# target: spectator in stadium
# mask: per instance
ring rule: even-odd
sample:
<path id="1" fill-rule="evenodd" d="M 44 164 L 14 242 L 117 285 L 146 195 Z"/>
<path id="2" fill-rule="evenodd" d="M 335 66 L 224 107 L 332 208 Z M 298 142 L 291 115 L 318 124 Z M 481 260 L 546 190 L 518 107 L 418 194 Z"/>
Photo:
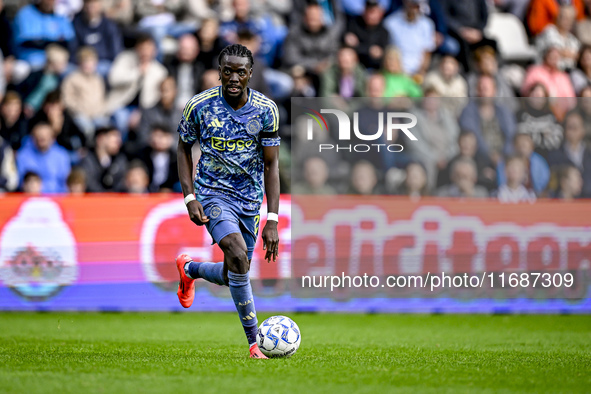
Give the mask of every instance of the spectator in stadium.
<path id="1" fill-rule="evenodd" d="M 14 152 L 9 143 L 4 138 L 0 137 L 0 192 L 8 192 L 15 191 L 18 185 L 19 178 L 15 160 Z"/>
<path id="2" fill-rule="evenodd" d="M 159 60 L 161 60 L 162 53 L 162 44 L 165 37 L 169 36 L 177 38 L 185 34 L 195 33 L 197 25 L 193 23 L 177 21 L 176 16 L 179 12 L 181 7 L 181 1 L 152 0 L 133 0 L 135 17 L 138 19 L 137 28 L 140 32 L 149 34 L 153 39 L 156 46 Z"/>
<path id="3" fill-rule="evenodd" d="M 167 125 L 153 125 L 149 137 L 149 145 L 141 151 L 138 157 L 145 166 L 148 172 L 150 182 L 148 188 L 150 192 L 172 191 L 175 185 L 179 180 L 177 166 L 176 152 L 173 148 L 174 138 L 172 133 Z"/>
<path id="4" fill-rule="evenodd" d="M 356 52 L 351 48 L 347 47 L 343 47 L 338 50 L 336 62 L 321 75 L 320 94 L 321 97 L 338 96 L 346 98 L 363 96 L 365 92 L 367 75 L 363 66 L 359 64 Z"/>
<path id="5" fill-rule="evenodd" d="M 568 74 L 558 68 L 558 63 L 561 56 L 557 48 L 549 48 L 544 56 L 544 63 L 540 65 L 534 65 L 529 67 L 521 87 L 522 96 L 534 85 L 540 83 L 544 85 L 549 94 L 549 97 L 555 98 L 552 105 L 552 109 L 558 120 L 562 120 L 565 114 L 570 110 L 576 106 L 575 93 Z"/>
<path id="6" fill-rule="evenodd" d="M 586 87 L 591 86 L 591 46 L 587 45 L 583 45 L 580 49 L 576 68 L 572 70 L 570 74 L 571 80 L 575 92 L 579 97 L 582 90 Z"/>
<path id="7" fill-rule="evenodd" d="M 429 195 L 429 190 L 426 171 L 422 164 L 418 162 L 410 162 L 406 167 L 406 175 L 401 190 L 395 194 L 397 194 L 409 196 L 413 200 L 417 200 L 424 196 Z"/>
<path id="8" fill-rule="evenodd" d="M 554 198 L 556 198 L 568 201 L 581 197 L 583 181 L 581 173 L 577 167 L 570 165 L 564 165 L 559 167 L 557 172 L 558 178 L 558 190 L 554 194 Z"/>
<path id="9" fill-rule="evenodd" d="M 2 61 L 1 67 L 7 87 L 6 89 L 15 90 L 14 86 L 20 83 L 28 76 L 31 71 L 31 66 L 24 60 L 19 60 L 15 58 L 13 26 L 12 24 L 13 18 L 9 17 L 9 13 L 3 5 L 5 3 L 1 0 L 0 3 L 0 38 L 0 49 Z"/>
<path id="10" fill-rule="evenodd" d="M 525 78 L 521 87 L 522 96 L 526 96 L 534 84 L 542 84 L 548 92 L 550 97 L 572 98 L 576 96 L 568 74 L 558 68 L 561 57 L 559 48 L 550 46 L 545 51 L 542 64 L 538 65 L 533 65 L 528 68 Z"/>
<path id="11" fill-rule="evenodd" d="M 514 115 L 509 109 L 500 103 L 496 103 L 496 89 L 495 80 L 491 77 L 483 74 L 479 79 L 477 89 L 477 94 L 478 98 L 472 99 L 464 109 L 459 119 L 460 128 L 474 131 L 478 141 L 478 150 L 488 156 L 495 164 L 499 162 L 502 154 L 508 154 L 512 153 L 513 149 L 512 143 L 516 125 Z"/>
<path id="12" fill-rule="evenodd" d="M 93 47 L 82 47 L 78 52 L 77 56 L 79 65 L 78 69 L 67 76 L 62 85 L 62 96 L 64 105 L 71 115 L 78 126 L 90 141 L 93 137 L 94 132 L 97 127 L 105 126 L 108 121 L 106 114 L 106 89 L 104 79 L 97 71 L 98 57 Z"/>
<path id="13" fill-rule="evenodd" d="M 75 15 L 80 12 L 83 6 L 82 1 L 78 0 L 58 0 L 55 4 L 55 14 L 60 15 L 66 17 L 70 21 L 72 21 Z"/>
<path id="14" fill-rule="evenodd" d="M 543 55 L 548 47 L 553 47 L 558 49 L 561 56 L 558 64 L 559 70 L 570 70 L 575 67 L 580 47 L 580 41 L 571 33 L 575 24 L 576 10 L 570 5 L 562 5 L 556 19 L 555 23 L 548 25 L 536 39 L 536 46 L 539 53 Z"/>
<path id="15" fill-rule="evenodd" d="M 126 139 L 128 131 L 131 114 L 139 108 L 150 108 L 157 104 L 160 98 L 159 87 L 168 74 L 166 68 L 156 60 L 156 46 L 150 36 L 142 35 L 137 40 L 134 49 L 123 52 L 117 56 L 109 73 L 109 84 L 111 88 L 108 98 L 108 108 L 118 111 L 114 114 L 116 124 Z"/>
<path id="16" fill-rule="evenodd" d="M 385 19 L 384 25 L 390 34 L 391 44 L 399 49 L 401 57 L 402 68 L 405 74 L 412 76 L 417 82 L 422 83 L 425 75 L 431 63 L 431 53 L 436 49 L 435 34 L 435 29 L 433 21 L 421 13 L 421 6 L 424 0 L 403 0 L 404 7 Z"/>
<path id="17" fill-rule="evenodd" d="M 506 160 L 505 172 L 506 182 L 500 186 L 497 192 L 497 198 L 502 203 L 515 203 L 528 202 L 533 203 L 536 199 L 536 195 L 534 191 L 526 187 L 525 185 L 527 177 L 527 166 L 524 159 L 518 156 L 511 156 Z"/>
<path id="18" fill-rule="evenodd" d="M 549 104 L 548 92 L 542 84 L 537 84 L 532 86 L 527 98 L 520 99 L 520 109 L 516 112 L 517 130 L 517 134 L 526 134 L 530 135 L 534 143 L 535 151 L 546 158 L 549 151 L 559 148 L 562 142 L 563 136 L 563 130 L 552 111 Z"/>
<path id="19" fill-rule="evenodd" d="M 209 18 L 218 18 L 221 20 L 229 20 L 232 16 L 232 12 L 231 1 L 227 0 L 217 1 L 214 2 L 205 0 L 180 0 L 180 6 L 177 12 L 177 18 L 183 22 L 190 22 L 199 27 L 203 22 Z"/>
<path id="20" fill-rule="evenodd" d="M 475 162 L 477 169 L 477 184 L 483 186 L 488 190 L 497 189 L 496 170 L 489 157 L 478 152 L 477 145 L 477 140 L 475 135 L 472 131 L 464 130 L 459 134 L 458 141 L 459 153 L 448 162 L 447 166 L 439 171 L 437 184 L 439 187 L 451 182 L 451 169 L 456 161 L 462 158 L 469 158 Z"/>
<path id="21" fill-rule="evenodd" d="M 56 44 L 49 44 L 46 49 L 47 62 L 42 70 L 33 72 L 20 84 L 16 88 L 24 99 L 24 112 L 29 117 L 33 115 L 41 106 L 47 95 L 51 92 L 59 88 L 62 79 L 67 71 L 69 55 L 68 51 Z"/>
<path id="22" fill-rule="evenodd" d="M 577 109 L 583 118 L 585 130 L 585 135 L 584 140 L 587 147 L 591 148 L 591 84 L 581 90 L 579 97 L 577 101 Z"/>
<path id="23" fill-rule="evenodd" d="M 95 133 L 95 144 L 94 148 L 80 163 L 81 168 L 85 171 L 87 178 L 87 192 L 99 192 L 118 191 L 124 189 L 124 182 L 127 169 L 127 159 L 121 152 L 121 134 L 119 130 L 113 127 L 98 128 Z"/>
<path id="24" fill-rule="evenodd" d="M 7 87 L 6 80 L 6 75 L 4 65 L 4 57 L 1 51 L 0 52 L 0 101 L 2 100 L 6 91 L 6 85 Z"/>
<path id="25" fill-rule="evenodd" d="M 438 171 L 446 167 L 448 162 L 457 154 L 458 148 L 456 143 L 459 133 L 459 126 L 454 115 L 444 106 L 440 96 L 435 90 L 431 89 L 426 91 L 420 107 L 413 111 L 417 118 L 417 125 L 412 129 L 415 136 L 421 143 L 412 143 L 405 146 L 405 151 L 407 147 L 411 158 L 420 162 L 424 165 L 428 176 L 428 184 L 430 189 L 434 189 L 436 184 Z"/>
<path id="26" fill-rule="evenodd" d="M 66 182 L 69 193 L 73 195 L 82 195 L 86 193 L 86 174 L 83 169 L 78 167 L 79 168 L 73 168 L 68 176 Z"/>
<path id="27" fill-rule="evenodd" d="M 119 29 L 115 22 L 106 17 L 103 12 L 103 4 L 102 0 L 84 0 L 84 5 L 82 11 L 76 15 L 73 21 L 75 35 L 72 56 L 82 47 L 89 46 L 94 48 L 98 57 L 97 71 L 101 76 L 106 77 L 115 58 L 123 49 L 123 40 Z"/>
<path id="28" fill-rule="evenodd" d="M 146 109 L 142 109 L 141 114 L 141 120 L 133 142 L 134 147 L 137 151 L 149 145 L 151 130 L 156 125 L 161 125 L 168 130 L 176 130 L 178 122 L 182 115 L 182 110 L 175 105 L 175 99 L 177 92 L 177 87 L 174 78 L 168 76 L 160 85 L 160 101 L 153 107 Z"/>
<path id="29" fill-rule="evenodd" d="M 488 196 L 488 191 L 482 186 L 476 184 L 477 180 L 477 170 L 476 163 L 471 159 L 467 157 L 462 157 L 452 163 L 451 172 L 451 183 L 440 187 L 437 191 L 436 195 L 440 197 L 484 198 Z"/>
<path id="30" fill-rule="evenodd" d="M 542 32 L 546 27 L 554 22 L 558 16 L 562 4 L 572 4 L 576 12 L 576 20 L 581 20 L 585 18 L 584 0 L 574 0 L 570 1 L 554 0 L 531 0 L 527 17 L 528 30 L 532 36 L 536 36 Z"/>
<path id="31" fill-rule="evenodd" d="M 444 55 L 456 56 L 459 52 L 460 48 L 457 40 L 451 37 L 448 33 L 448 27 L 445 14 L 439 0 L 425 0 L 421 5 L 421 12 L 432 20 L 435 27 L 435 37 L 437 52 Z M 391 9 L 387 12 L 389 14 L 397 11 L 403 7 L 403 0 L 393 0 Z"/>
<path id="32" fill-rule="evenodd" d="M 384 56 L 383 67 L 381 72 L 385 80 L 385 86 L 384 97 L 422 97 L 423 93 L 420 86 L 410 77 L 404 73 L 402 67 L 400 59 L 400 53 L 398 49 L 394 47 L 387 47 Z"/>
<path id="33" fill-rule="evenodd" d="M 293 3 L 298 0 L 260 0 L 252 2 L 252 6 L 254 14 L 263 12 L 268 13 L 275 24 L 285 26 L 288 19 L 290 19 L 293 13 Z M 227 20 L 223 18 L 219 19 Z"/>
<path id="34" fill-rule="evenodd" d="M 384 14 L 384 10 L 378 0 L 366 0 L 364 9 L 362 15 L 357 16 L 348 20 L 347 27 L 343 40 L 346 45 L 354 49 L 358 54 L 360 62 L 368 69 L 379 69 L 382 62 L 385 48 L 390 44 L 390 38 L 389 33 L 383 24 Z"/>
<path id="35" fill-rule="evenodd" d="M 316 97 L 316 92 L 311 75 L 307 73 L 304 67 L 295 65 L 291 70 L 291 77 L 293 81 L 293 89 L 290 97 Z"/>
<path id="36" fill-rule="evenodd" d="M 124 28 L 132 25 L 134 19 L 133 0 L 101 0 L 103 5 L 104 11 L 105 16 L 116 23 L 120 28 Z"/>
<path id="37" fill-rule="evenodd" d="M 446 21 L 449 28 L 449 34 L 460 43 L 460 50 L 458 55 L 458 59 L 462 65 L 465 71 L 469 71 L 469 54 L 480 46 L 489 45 L 496 49 L 496 42 L 484 36 L 484 29 L 488 20 L 488 12 L 487 5 L 485 0 L 440 0 L 446 17 Z"/>
<path id="38" fill-rule="evenodd" d="M 292 89 L 291 82 L 291 78 L 286 74 L 279 71 L 275 75 L 275 70 L 266 66 L 265 61 L 261 58 L 260 53 L 262 38 L 249 30 L 240 30 L 237 35 L 237 43 L 245 46 L 252 52 L 254 60 L 253 72 L 249 83 L 249 87 L 262 93 L 267 96 L 276 98 L 275 94 L 271 94 L 269 83 L 274 77 L 278 74 L 279 81 L 279 87 L 276 91 L 276 94 L 280 92 L 283 97 L 288 96 Z M 281 75 L 284 75 L 288 80 L 286 88 L 281 88 Z"/>
<path id="39" fill-rule="evenodd" d="M 283 64 L 290 68 L 296 65 L 301 65 L 310 73 L 317 76 L 326 70 L 330 65 L 332 60 L 338 49 L 339 40 L 341 33 L 339 25 L 327 26 L 324 21 L 322 8 L 316 3 L 311 3 L 305 7 L 304 16 L 301 24 L 292 27 L 284 42 L 283 49 Z"/>
<path id="40" fill-rule="evenodd" d="M 377 171 L 373 164 L 368 161 L 362 160 L 358 160 L 352 167 L 351 171 L 349 188 L 346 194 L 361 195 L 377 195 L 386 194 L 380 183 L 378 183 L 378 178 Z"/>
<path id="41" fill-rule="evenodd" d="M 301 165 L 311 158 L 318 156 L 318 144 L 335 144 L 329 133 L 324 132 L 314 121 L 312 125 L 314 144 L 307 140 L 308 124 L 309 116 L 298 116 L 293 120 L 293 124 L 291 128 L 291 147 L 292 163 Z M 344 166 L 340 159 L 342 155 L 333 150 L 322 152 L 322 159 L 331 170 L 343 176 L 348 175 L 348 167 Z M 305 165 L 301 170 L 293 171 L 294 178 L 293 181 L 296 182 L 303 180 L 305 173 Z"/>
<path id="42" fill-rule="evenodd" d="M 582 115 L 577 111 L 571 111 L 565 116 L 564 123 L 564 133 L 565 139 L 561 148 L 549 153 L 548 162 L 551 168 L 557 167 L 563 165 L 571 165 L 576 167 L 581 173 L 583 177 L 583 191 L 582 196 L 586 198 L 591 197 L 591 151 L 584 143 L 584 136 L 585 132 Z"/>
<path id="43" fill-rule="evenodd" d="M 300 25 L 304 17 L 305 19 L 305 9 L 310 5 L 319 5 L 321 13 L 320 15 L 326 27 L 335 27 L 340 31 L 344 30 L 344 17 L 347 15 L 343 12 L 342 5 L 342 1 L 338 0 L 293 0 L 293 10 L 289 17 L 290 29 L 295 25 Z M 357 2 L 357 8 L 360 15 L 363 8 L 364 0 L 352 0 Z M 385 7 L 389 0 L 381 0 Z"/>
<path id="44" fill-rule="evenodd" d="M 545 159 L 534 151 L 534 143 L 530 134 L 516 134 L 514 139 L 515 155 L 523 160 L 526 166 L 526 172 L 524 186 L 528 189 L 533 189 L 539 196 L 546 188 L 550 179 L 550 170 L 548 164 Z M 508 182 L 505 175 L 505 165 L 504 161 L 500 161 L 497 167 L 498 181 L 500 187 Z"/>
<path id="45" fill-rule="evenodd" d="M 185 104 L 196 94 L 201 91 L 200 87 L 201 77 L 205 69 L 203 63 L 197 60 L 200 53 L 199 43 L 195 35 L 191 34 L 185 34 L 178 39 L 178 47 L 175 55 L 165 59 L 165 65 L 168 71 L 169 75 L 173 77 L 176 82 L 178 88 L 175 107 L 180 108 L 184 108 Z"/>
<path id="46" fill-rule="evenodd" d="M 385 87 L 385 81 L 384 76 L 380 73 L 374 73 L 368 77 L 366 92 L 362 95 L 368 98 L 357 108 L 358 118 L 358 124 L 362 132 L 366 134 L 374 133 L 380 128 L 380 113 L 388 111 L 387 105 L 392 101 L 384 97 Z M 404 152 L 400 152 L 393 154 L 382 149 L 378 152 L 373 151 L 363 152 L 358 152 L 352 155 L 346 155 L 345 158 L 353 162 L 360 160 L 364 160 L 370 162 L 381 172 L 391 167 L 404 168 L 409 160 L 408 155 Z M 375 143 L 384 144 L 388 144 L 399 143 L 398 139 L 407 138 L 404 136 L 400 136 L 398 130 L 393 130 L 392 136 L 392 140 L 387 140 L 387 134 L 385 130 Z M 350 143 L 355 144 L 365 144 L 368 142 L 359 138 L 353 133 Z M 385 128 L 386 119 L 384 116 L 382 128 Z M 342 152 L 337 155 L 342 157 Z"/>
<path id="47" fill-rule="evenodd" d="M 456 59 L 452 56 L 444 56 L 441 59 L 437 68 L 429 72 L 426 76 L 423 85 L 423 89 L 434 89 L 441 97 L 467 97 L 468 93 L 466 80 L 459 74 L 459 65 Z"/>
<path id="48" fill-rule="evenodd" d="M 13 56 L 14 57 L 12 45 L 13 43 L 13 36 L 11 22 L 8 17 L 6 9 L 4 6 L 4 0 L 0 0 L 0 37 L 2 37 L 2 40 L 0 40 L 0 52 L 2 52 L 3 58 L 7 61 L 14 61 Z"/>
<path id="49" fill-rule="evenodd" d="M 219 21 L 215 18 L 211 18 L 204 20 L 200 28 L 197 33 L 198 41 L 199 39 L 200 50 L 197 61 L 203 64 L 206 69 L 217 69 L 218 65 L 218 55 L 224 47 L 222 40 L 219 36 Z"/>
<path id="50" fill-rule="evenodd" d="M 232 6 L 234 13 L 233 19 L 220 23 L 219 35 L 226 44 L 231 44 L 238 43 L 238 33 L 243 30 L 247 30 L 251 32 L 261 40 L 258 56 L 260 61 L 264 62 L 265 65 L 272 66 L 277 54 L 277 50 L 287 35 L 287 28 L 283 25 L 275 25 L 270 16 L 263 7 L 257 15 L 252 11 L 250 0 L 232 0 Z"/>
<path id="51" fill-rule="evenodd" d="M 582 45 L 591 45 L 591 21 L 590 14 L 591 16 L 590 9 L 591 3 L 588 1 L 583 1 L 585 10 L 584 18 L 576 21 L 574 32 L 575 36 L 578 38 Z"/>
<path id="52" fill-rule="evenodd" d="M 502 97 L 503 102 L 513 108 L 517 106 L 517 104 L 513 98 L 515 97 L 515 92 L 507 80 L 499 71 L 499 65 L 495 50 L 489 46 L 478 47 L 474 52 L 475 66 L 475 71 L 470 72 L 467 77 L 468 87 L 468 95 L 471 97 L 477 97 L 477 87 L 480 76 L 484 75 L 492 77 L 495 81 L 497 97 Z"/>
<path id="53" fill-rule="evenodd" d="M 325 195 L 331 195 L 336 194 L 335 189 L 327 183 L 329 176 L 329 169 L 324 159 L 318 156 L 312 156 L 305 160 L 303 173 L 304 177 L 304 180 L 293 185 L 292 189 L 292 193 L 298 195 L 306 195 L 310 194 Z"/>
<path id="54" fill-rule="evenodd" d="M 74 31 L 71 23 L 67 18 L 55 14 L 54 11 L 55 0 L 37 0 L 32 4 L 26 5 L 18 11 L 13 22 L 14 34 L 14 47 L 16 58 L 28 62 L 33 70 L 39 70 L 45 65 L 46 59 L 46 55 L 45 48 L 52 43 L 56 43 L 62 46 L 67 47 L 72 44 L 74 37 Z"/>
<path id="55" fill-rule="evenodd" d="M 138 160 L 133 160 L 130 164 L 125 174 L 124 188 L 123 191 L 132 194 L 142 194 L 149 193 L 149 178 L 148 171 L 145 166 L 142 162 Z"/>
<path id="56" fill-rule="evenodd" d="M 14 91 L 8 91 L 5 95 L 0 106 L 0 136 L 6 140 L 15 151 L 21 147 L 21 142 L 28 132 L 28 123 L 22 110 L 23 105 L 20 95 Z"/>
<path id="57" fill-rule="evenodd" d="M 67 151 L 56 143 L 52 127 L 47 123 L 40 122 L 35 125 L 31 132 L 31 140 L 18 150 L 17 159 L 17 166 L 21 183 L 24 181 L 24 175 L 28 172 L 32 171 L 38 174 L 42 180 L 43 185 L 42 190 L 43 193 L 61 193 L 66 191 L 66 180 L 71 168 L 69 155 Z"/>
<path id="58" fill-rule="evenodd" d="M 201 79 L 201 87 L 203 91 L 211 88 L 220 85 L 219 73 L 218 70 L 214 69 L 209 69 L 204 72 Z"/>
<path id="59" fill-rule="evenodd" d="M 367 9 L 368 1 L 366 0 L 342 0 L 341 2 L 343 10 L 349 22 L 350 21 L 360 16 L 362 16 Z M 371 4 L 375 2 L 384 12 L 390 11 L 394 2 L 391 0 L 377 0 L 379 1 L 370 0 Z"/>
<path id="60" fill-rule="evenodd" d="M 28 171 L 24 176 L 22 185 L 21 189 L 23 193 L 30 195 L 40 195 L 43 190 L 43 183 L 41 177 L 37 173 L 32 171 Z"/>
<path id="61" fill-rule="evenodd" d="M 82 151 L 86 144 L 87 139 L 83 132 L 78 127 L 73 119 L 65 109 L 61 96 L 60 90 L 56 90 L 47 95 L 42 107 L 29 122 L 29 129 L 33 129 L 38 123 L 47 124 L 52 128 L 53 135 L 56 139 L 57 144 L 68 150 L 71 156 L 72 162 L 77 162 Z"/>
<path id="62" fill-rule="evenodd" d="M 454 116 L 458 116 L 466 103 L 467 91 L 467 85 L 466 81 L 459 73 L 459 63 L 453 56 L 444 56 L 441 59 L 438 67 L 427 74 L 423 83 L 423 90 L 434 90 L 439 96 L 444 98 L 442 101 L 442 105 L 450 110 Z"/>

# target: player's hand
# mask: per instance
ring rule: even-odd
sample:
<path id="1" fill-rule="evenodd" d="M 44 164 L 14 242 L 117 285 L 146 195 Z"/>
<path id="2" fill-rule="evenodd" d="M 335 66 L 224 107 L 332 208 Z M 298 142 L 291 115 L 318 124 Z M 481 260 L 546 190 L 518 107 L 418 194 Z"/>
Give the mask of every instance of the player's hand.
<path id="1" fill-rule="evenodd" d="M 194 223 L 198 225 L 202 225 L 208 222 L 209 218 L 205 214 L 202 205 L 198 201 L 194 200 L 188 203 L 187 207 L 190 218 Z"/>
<path id="2" fill-rule="evenodd" d="M 273 221 L 267 221 L 262 233 L 263 245 L 263 250 L 266 250 L 265 259 L 268 263 L 271 262 L 271 258 L 275 263 L 277 258 L 278 252 L 279 240 L 277 226 L 277 222 Z"/>

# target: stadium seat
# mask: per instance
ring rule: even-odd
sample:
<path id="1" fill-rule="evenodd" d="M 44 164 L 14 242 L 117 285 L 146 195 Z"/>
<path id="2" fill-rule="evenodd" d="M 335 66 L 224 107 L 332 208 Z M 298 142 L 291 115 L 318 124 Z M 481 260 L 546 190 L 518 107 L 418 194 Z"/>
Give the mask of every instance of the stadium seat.
<path id="1" fill-rule="evenodd" d="M 496 40 L 501 58 L 507 61 L 525 62 L 536 59 L 537 54 L 536 50 L 529 44 L 525 29 L 521 21 L 514 15 L 507 13 L 493 13 L 489 15 L 487 26 L 485 28 L 485 35 L 490 38 Z"/>

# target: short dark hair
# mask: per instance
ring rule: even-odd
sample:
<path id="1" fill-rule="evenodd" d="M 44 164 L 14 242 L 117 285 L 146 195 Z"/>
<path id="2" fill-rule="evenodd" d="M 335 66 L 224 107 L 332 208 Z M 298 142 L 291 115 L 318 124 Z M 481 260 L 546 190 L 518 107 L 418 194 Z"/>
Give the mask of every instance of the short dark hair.
<path id="1" fill-rule="evenodd" d="M 47 94 L 47 95 L 44 100 L 43 105 L 52 104 L 56 104 L 61 102 L 61 91 L 58 89 L 56 89 Z"/>
<path id="2" fill-rule="evenodd" d="M 459 134 L 458 137 L 458 143 L 463 137 L 468 136 L 476 136 L 474 131 L 473 131 L 469 129 L 462 129 Z"/>
<path id="3" fill-rule="evenodd" d="M 112 126 L 108 126 L 106 127 L 102 127 L 98 128 L 95 132 L 95 140 L 100 136 L 108 133 L 115 130 L 118 131 L 119 131 L 116 127 Z"/>
<path id="4" fill-rule="evenodd" d="M 24 182 L 26 182 L 31 179 L 34 178 L 41 180 L 41 179 L 40 175 L 36 172 L 32 171 L 27 171 L 24 176 L 23 179 Z"/>
<path id="5" fill-rule="evenodd" d="M 68 185 L 74 184 L 77 183 L 82 183 L 86 184 L 86 174 L 85 170 L 81 167 L 74 167 L 71 171 L 67 178 L 66 183 Z"/>
<path id="6" fill-rule="evenodd" d="M 566 178 L 569 174 L 570 171 L 574 170 L 579 172 L 580 174 L 580 170 L 575 166 L 570 164 L 566 164 L 559 166 L 556 172 L 557 172 L 559 182 Z"/>
<path id="7" fill-rule="evenodd" d="M 154 43 L 154 39 L 153 38 L 150 34 L 146 33 L 138 33 L 135 38 L 135 46 L 148 42 Z"/>
<path id="8" fill-rule="evenodd" d="M 172 134 L 171 133 L 170 127 L 167 124 L 163 123 L 155 123 L 150 126 L 150 132 L 159 131 L 161 131 L 168 134 Z"/>
<path id="9" fill-rule="evenodd" d="M 249 61 L 251 69 L 253 67 L 254 63 L 252 52 L 246 47 L 240 44 L 233 44 L 225 47 L 220 53 L 218 57 L 218 62 L 221 67 L 222 60 L 224 56 L 228 56 L 247 57 Z"/>

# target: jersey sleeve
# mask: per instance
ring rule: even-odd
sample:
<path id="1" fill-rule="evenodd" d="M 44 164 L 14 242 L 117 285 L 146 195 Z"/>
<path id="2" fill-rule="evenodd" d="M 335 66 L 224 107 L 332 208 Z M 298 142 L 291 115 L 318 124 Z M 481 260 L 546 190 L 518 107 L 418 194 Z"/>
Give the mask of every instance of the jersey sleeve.
<path id="1" fill-rule="evenodd" d="M 195 112 L 194 108 L 191 104 L 190 100 L 185 107 L 184 111 L 178 126 L 178 132 L 183 142 L 191 144 L 200 139 L 200 129 Z"/>
<path id="2" fill-rule="evenodd" d="M 268 108 L 265 114 L 264 119 L 263 129 L 260 133 L 261 140 L 261 144 L 263 147 L 268 146 L 280 146 L 280 137 L 278 136 L 279 122 L 279 116 L 278 109 L 275 103 L 271 101 L 271 104 Z"/>

